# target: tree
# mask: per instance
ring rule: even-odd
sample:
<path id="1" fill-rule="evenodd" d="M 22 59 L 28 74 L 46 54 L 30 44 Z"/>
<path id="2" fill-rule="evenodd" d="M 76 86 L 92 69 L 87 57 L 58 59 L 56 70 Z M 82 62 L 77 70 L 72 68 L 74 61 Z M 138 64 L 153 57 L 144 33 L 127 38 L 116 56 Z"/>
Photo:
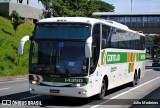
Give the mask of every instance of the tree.
<path id="1" fill-rule="evenodd" d="M 38 0 L 39 3 L 41 1 L 42 5 L 44 6 L 45 10 L 42 15 L 44 18 L 48 18 L 52 16 L 52 12 L 50 11 L 52 11 L 50 7 L 51 7 L 51 0 L 42 0 Z M 46 10 L 47 10 L 47 11 L 46 12 Z"/>
<path id="2" fill-rule="evenodd" d="M 160 35 L 155 35 L 153 40 L 154 42 L 154 44 L 159 45 L 160 45 Z"/>
<path id="3" fill-rule="evenodd" d="M 96 0 L 93 2 L 96 2 L 94 3 L 98 5 L 98 8 L 99 12 L 113 12 L 115 8 L 113 5 L 100 0 Z"/>
<path id="4" fill-rule="evenodd" d="M 158 53 L 160 53 L 160 35 L 155 35 L 153 36 L 146 36 L 146 37 L 145 41 L 148 42 L 153 42 L 154 44 L 152 47 L 152 58 L 154 58 L 156 54 L 156 57 L 158 57 Z"/>
<path id="5" fill-rule="evenodd" d="M 53 10 L 53 16 L 78 16 L 87 17 L 85 16 L 89 17 L 93 14 L 92 13 L 98 10 L 98 8 L 96 4 L 94 4 L 93 0 L 87 1 L 89 0 L 52 0 L 52 7 L 51 7 Z"/>
<path id="6" fill-rule="evenodd" d="M 13 10 L 11 14 L 12 18 L 12 24 L 15 31 L 16 33 L 17 27 L 21 24 L 25 22 L 20 18 L 20 17 L 18 13 L 14 10 Z"/>
<path id="7" fill-rule="evenodd" d="M 52 2 L 50 0 L 38 0 L 38 2 L 41 1 L 42 4 L 46 10 L 49 8 L 49 2 Z"/>
<path id="8" fill-rule="evenodd" d="M 93 12 L 102 11 L 114 11 L 114 6 L 111 5 L 107 3 L 100 0 L 39 0 L 37 1 L 41 1 L 45 8 L 47 9 L 51 8 L 53 12 L 52 12 L 54 17 L 61 16 L 76 16 L 87 17 L 91 17 Z M 50 1 L 50 5 L 49 3 Z"/>

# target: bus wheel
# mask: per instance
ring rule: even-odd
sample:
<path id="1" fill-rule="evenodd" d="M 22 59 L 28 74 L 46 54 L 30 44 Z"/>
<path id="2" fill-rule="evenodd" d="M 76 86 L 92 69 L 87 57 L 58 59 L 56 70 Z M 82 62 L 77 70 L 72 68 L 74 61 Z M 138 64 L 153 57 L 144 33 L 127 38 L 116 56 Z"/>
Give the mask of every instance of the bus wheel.
<path id="1" fill-rule="evenodd" d="M 136 86 L 139 82 L 139 77 L 140 76 L 136 75 L 136 80 L 135 84 Z"/>
<path id="2" fill-rule="evenodd" d="M 133 82 L 132 80 L 131 85 L 133 87 L 139 83 L 139 79 L 137 74 L 136 73 L 135 71 Z"/>
<path id="3" fill-rule="evenodd" d="M 99 94 L 97 95 L 97 99 L 101 100 L 105 97 L 106 87 L 106 81 L 103 79 L 101 86 L 101 90 Z"/>

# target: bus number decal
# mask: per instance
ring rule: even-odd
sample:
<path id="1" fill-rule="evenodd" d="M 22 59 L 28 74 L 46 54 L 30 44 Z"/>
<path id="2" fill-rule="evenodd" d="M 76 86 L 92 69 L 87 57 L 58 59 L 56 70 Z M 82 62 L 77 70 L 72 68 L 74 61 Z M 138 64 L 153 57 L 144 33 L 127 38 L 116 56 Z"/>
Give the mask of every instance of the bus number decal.
<path id="1" fill-rule="evenodd" d="M 83 82 L 83 79 L 79 79 L 69 78 L 65 78 L 65 82 L 79 82 L 79 83 Z"/>

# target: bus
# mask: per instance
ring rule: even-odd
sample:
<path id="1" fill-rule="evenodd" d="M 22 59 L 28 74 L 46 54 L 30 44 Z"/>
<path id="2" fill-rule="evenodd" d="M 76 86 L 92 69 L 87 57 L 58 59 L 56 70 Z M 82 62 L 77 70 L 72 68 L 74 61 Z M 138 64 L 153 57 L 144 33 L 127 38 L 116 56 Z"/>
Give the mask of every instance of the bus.
<path id="1" fill-rule="evenodd" d="M 37 22 L 32 36 L 26 36 L 21 39 L 18 47 L 18 51 L 19 55 L 23 55 L 23 49 L 25 42 L 29 40 L 31 41 L 29 59 L 29 87 L 30 93 L 35 94 L 61 96 L 75 97 L 86 98 L 96 95 L 98 99 L 103 99 L 105 95 L 106 91 L 121 85 L 128 83 L 133 86 L 138 84 L 140 78 L 144 77 L 145 69 L 145 35 L 136 31 L 131 30 L 126 26 L 116 22 L 109 20 L 97 19 L 93 18 L 77 17 L 57 17 L 53 18 L 42 19 Z"/>

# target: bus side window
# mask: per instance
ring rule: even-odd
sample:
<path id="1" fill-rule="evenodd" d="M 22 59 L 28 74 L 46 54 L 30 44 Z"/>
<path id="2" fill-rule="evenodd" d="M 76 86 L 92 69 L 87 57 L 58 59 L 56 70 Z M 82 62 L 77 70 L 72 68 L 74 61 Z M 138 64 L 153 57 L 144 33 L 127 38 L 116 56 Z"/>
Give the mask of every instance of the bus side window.
<path id="1" fill-rule="evenodd" d="M 143 36 L 140 37 L 141 49 L 139 50 L 144 50 L 145 48 L 145 37 Z"/>
<path id="2" fill-rule="evenodd" d="M 108 38 L 109 36 L 110 27 L 106 26 L 107 25 L 102 25 L 102 43 L 101 41 L 102 45 L 101 44 L 102 47 L 101 48 L 103 49 L 109 46 L 108 44 L 109 40 Z M 106 43 L 105 44 L 105 45 L 102 44 Z"/>
<path id="3" fill-rule="evenodd" d="M 110 46 L 108 47 L 114 48 L 118 48 L 119 46 L 119 42 L 118 37 L 119 39 L 118 35 L 119 36 L 116 28 L 112 28 L 110 32 L 110 41 L 109 39 L 110 43 Z"/>

